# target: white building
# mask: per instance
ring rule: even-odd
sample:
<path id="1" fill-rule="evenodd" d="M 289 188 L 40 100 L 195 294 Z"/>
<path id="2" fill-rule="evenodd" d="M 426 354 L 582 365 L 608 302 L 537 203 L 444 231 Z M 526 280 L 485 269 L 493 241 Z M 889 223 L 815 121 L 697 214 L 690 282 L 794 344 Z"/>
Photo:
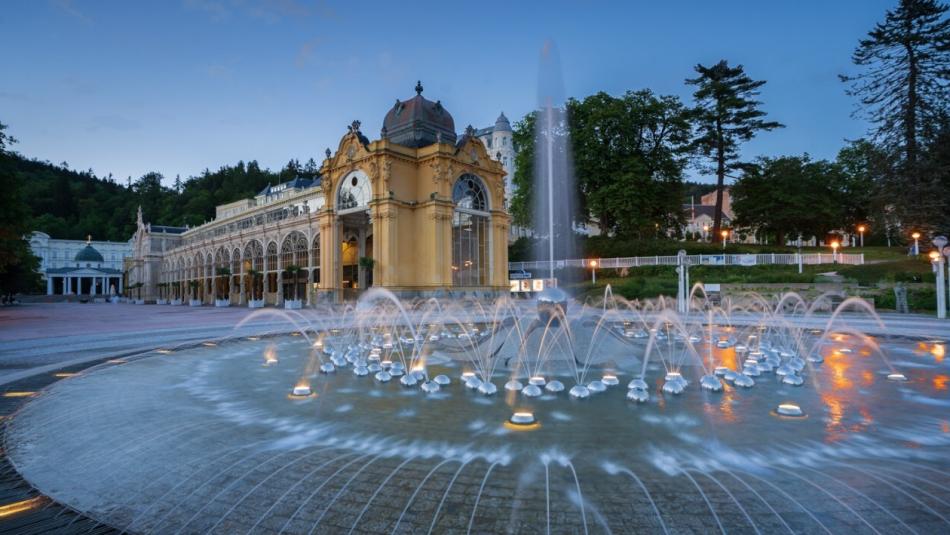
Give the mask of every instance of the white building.
<path id="1" fill-rule="evenodd" d="M 109 295 L 114 290 L 116 294 L 122 291 L 123 260 L 131 255 L 131 242 L 92 241 L 90 236 L 86 241 L 74 240 L 54 239 L 42 232 L 33 232 L 29 241 L 32 253 L 40 259 L 39 270 L 46 282 L 48 295 Z"/>
<path id="2" fill-rule="evenodd" d="M 476 135 L 485 145 L 490 156 L 495 160 L 501 163 L 507 175 L 505 179 L 505 207 L 508 208 L 513 194 L 513 187 L 512 182 L 515 170 L 515 151 L 513 141 L 513 132 L 510 122 L 502 111 L 493 126 L 478 129 Z"/>

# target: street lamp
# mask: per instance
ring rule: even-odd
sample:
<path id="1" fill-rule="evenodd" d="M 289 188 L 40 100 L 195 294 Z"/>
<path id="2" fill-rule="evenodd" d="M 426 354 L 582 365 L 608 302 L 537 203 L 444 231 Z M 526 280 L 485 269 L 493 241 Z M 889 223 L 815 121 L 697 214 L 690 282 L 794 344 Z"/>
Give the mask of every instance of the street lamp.
<path id="1" fill-rule="evenodd" d="M 709 225 L 704 223 L 703 228 L 703 239 L 704 241 L 708 241 L 708 237 Z"/>
<path id="2" fill-rule="evenodd" d="M 914 232 L 910 235 L 914 240 L 914 256 L 918 256 L 919 254 L 919 243 L 918 241 L 920 237 L 921 236 L 919 232 Z"/>
<path id="3" fill-rule="evenodd" d="M 936 249 L 930 252 L 929 256 L 934 266 L 936 277 L 937 309 L 937 317 L 941 319 L 946 318 L 947 306 L 944 273 L 944 258 L 942 253 L 950 252 L 950 247 L 947 247 L 948 239 L 944 236 L 935 236 L 932 242 Z"/>
<path id="4" fill-rule="evenodd" d="M 837 251 L 840 245 L 840 243 L 836 240 L 835 240 L 830 243 L 830 245 L 833 250 L 833 263 L 837 263 Z"/>
<path id="5" fill-rule="evenodd" d="M 720 234 L 721 234 L 722 239 L 723 251 L 725 251 L 726 245 L 727 240 L 729 235 L 729 230 L 728 230 L 723 229 Z"/>
<path id="6" fill-rule="evenodd" d="M 860 238 L 860 247 L 864 249 L 864 238 L 863 240 L 865 229 L 866 231 L 866 226 L 862 224 L 857 227 L 857 228 Z"/>
<path id="7" fill-rule="evenodd" d="M 589 261 L 589 265 L 592 271 L 592 284 L 596 285 L 596 269 L 598 265 L 598 261 L 593 259 Z"/>

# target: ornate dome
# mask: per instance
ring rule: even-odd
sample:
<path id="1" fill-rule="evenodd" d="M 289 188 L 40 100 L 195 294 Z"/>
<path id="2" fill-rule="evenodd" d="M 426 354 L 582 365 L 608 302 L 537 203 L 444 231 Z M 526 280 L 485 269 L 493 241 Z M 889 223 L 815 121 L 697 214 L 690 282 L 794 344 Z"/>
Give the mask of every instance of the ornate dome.
<path id="1" fill-rule="evenodd" d="M 100 263 L 105 261 L 102 256 L 94 247 L 87 243 L 86 247 L 85 247 L 77 253 L 74 259 L 75 262 L 96 262 Z"/>
<path id="2" fill-rule="evenodd" d="M 426 99 L 422 96 L 423 88 L 420 81 L 416 83 L 416 96 L 406 101 L 397 100 L 395 104 L 388 112 L 383 122 L 382 137 L 390 140 L 401 145 L 418 148 L 430 145 L 437 142 L 454 143 L 457 138 L 454 125 L 454 120 L 451 115 L 442 105 L 440 101 L 433 102 Z"/>
<path id="3" fill-rule="evenodd" d="M 511 132 L 512 128 L 510 123 L 508 119 L 502 111 L 500 116 L 496 120 L 493 131 L 496 132 L 502 132 L 504 131 Z"/>

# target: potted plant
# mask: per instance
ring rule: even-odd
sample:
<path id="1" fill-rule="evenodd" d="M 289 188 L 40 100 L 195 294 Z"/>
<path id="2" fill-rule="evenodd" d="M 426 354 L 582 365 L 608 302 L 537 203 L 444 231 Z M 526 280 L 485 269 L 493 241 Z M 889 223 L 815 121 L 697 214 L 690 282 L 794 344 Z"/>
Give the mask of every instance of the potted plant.
<path id="1" fill-rule="evenodd" d="M 258 282 L 262 272 L 252 268 L 246 271 L 247 279 L 247 284 L 251 287 L 249 288 L 248 307 L 251 308 L 262 308 L 264 305 L 264 301 L 262 292 L 258 292 Z"/>
<path id="2" fill-rule="evenodd" d="M 229 287 L 230 269 L 226 267 L 220 267 L 215 270 L 216 275 L 215 284 L 215 307 L 226 307 L 230 306 Z"/>
<path id="3" fill-rule="evenodd" d="M 133 301 L 133 304 L 144 304 L 144 300 L 141 297 L 141 288 L 144 287 L 144 283 L 140 282 L 136 282 L 132 287 L 136 292 L 136 297 Z"/>
<path id="4" fill-rule="evenodd" d="M 157 283 L 158 293 L 158 297 L 156 300 L 156 304 L 162 305 L 163 304 L 168 304 L 167 294 L 168 290 L 168 283 L 164 282 L 159 282 L 161 283 Z"/>
<path id="5" fill-rule="evenodd" d="M 181 286 L 181 282 L 175 282 L 171 284 L 171 293 L 169 303 L 174 306 L 181 305 L 182 301 L 180 294 Z"/>
<path id="6" fill-rule="evenodd" d="M 199 288 L 201 283 L 196 280 L 192 280 L 187 283 L 190 289 L 190 293 L 189 306 L 195 307 L 203 305 L 202 304 L 201 300 L 197 298 Z"/>
<path id="7" fill-rule="evenodd" d="M 365 277 L 367 282 L 365 286 L 368 288 L 372 286 L 373 282 L 373 271 L 375 264 L 375 260 L 371 257 L 364 257 L 359 257 L 358 263 L 360 267 L 364 269 L 366 273 Z"/>
<path id="8" fill-rule="evenodd" d="M 300 266 L 291 264 L 285 268 L 285 272 L 289 277 L 292 282 L 291 287 L 291 299 L 287 300 L 285 299 L 284 305 L 286 309 L 302 309 L 302 301 L 297 298 L 297 279 L 301 270 Z"/>

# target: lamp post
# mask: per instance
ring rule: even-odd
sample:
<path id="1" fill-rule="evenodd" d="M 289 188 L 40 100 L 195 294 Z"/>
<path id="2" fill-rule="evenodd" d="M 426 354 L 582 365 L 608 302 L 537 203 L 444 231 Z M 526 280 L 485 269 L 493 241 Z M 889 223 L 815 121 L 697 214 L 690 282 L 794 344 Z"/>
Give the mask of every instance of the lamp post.
<path id="1" fill-rule="evenodd" d="M 726 244 L 729 234 L 729 230 L 724 230 L 721 231 L 721 233 L 723 250 L 724 252 L 726 248 Z"/>
<path id="2" fill-rule="evenodd" d="M 930 253 L 930 257 L 933 264 L 936 277 L 937 309 L 937 316 L 940 320 L 946 318 L 947 308 L 947 298 L 945 286 L 944 273 L 944 252 L 947 252 L 950 248 L 946 247 L 948 242 L 947 238 L 943 236 L 936 236 L 932 241 L 936 249 Z"/>
<path id="3" fill-rule="evenodd" d="M 866 229 L 866 225 L 860 224 L 857 228 L 860 238 L 860 247 L 864 249 L 864 233 Z"/>
<path id="4" fill-rule="evenodd" d="M 914 256 L 919 256 L 919 241 L 918 241 L 920 237 L 921 236 L 919 232 L 914 232 L 910 235 L 914 240 Z"/>
<path id="5" fill-rule="evenodd" d="M 598 261 L 593 259 L 589 261 L 589 265 L 592 271 L 592 284 L 596 286 L 596 269 L 598 265 Z"/>
<path id="6" fill-rule="evenodd" d="M 840 244 L 837 240 L 833 240 L 830 245 L 833 251 L 833 263 L 837 263 L 837 251 L 840 245 Z"/>
<path id="7" fill-rule="evenodd" d="M 704 223 L 703 228 L 703 240 L 707 242 L 708 242 L 708 237 L 709 225 Z"/>

